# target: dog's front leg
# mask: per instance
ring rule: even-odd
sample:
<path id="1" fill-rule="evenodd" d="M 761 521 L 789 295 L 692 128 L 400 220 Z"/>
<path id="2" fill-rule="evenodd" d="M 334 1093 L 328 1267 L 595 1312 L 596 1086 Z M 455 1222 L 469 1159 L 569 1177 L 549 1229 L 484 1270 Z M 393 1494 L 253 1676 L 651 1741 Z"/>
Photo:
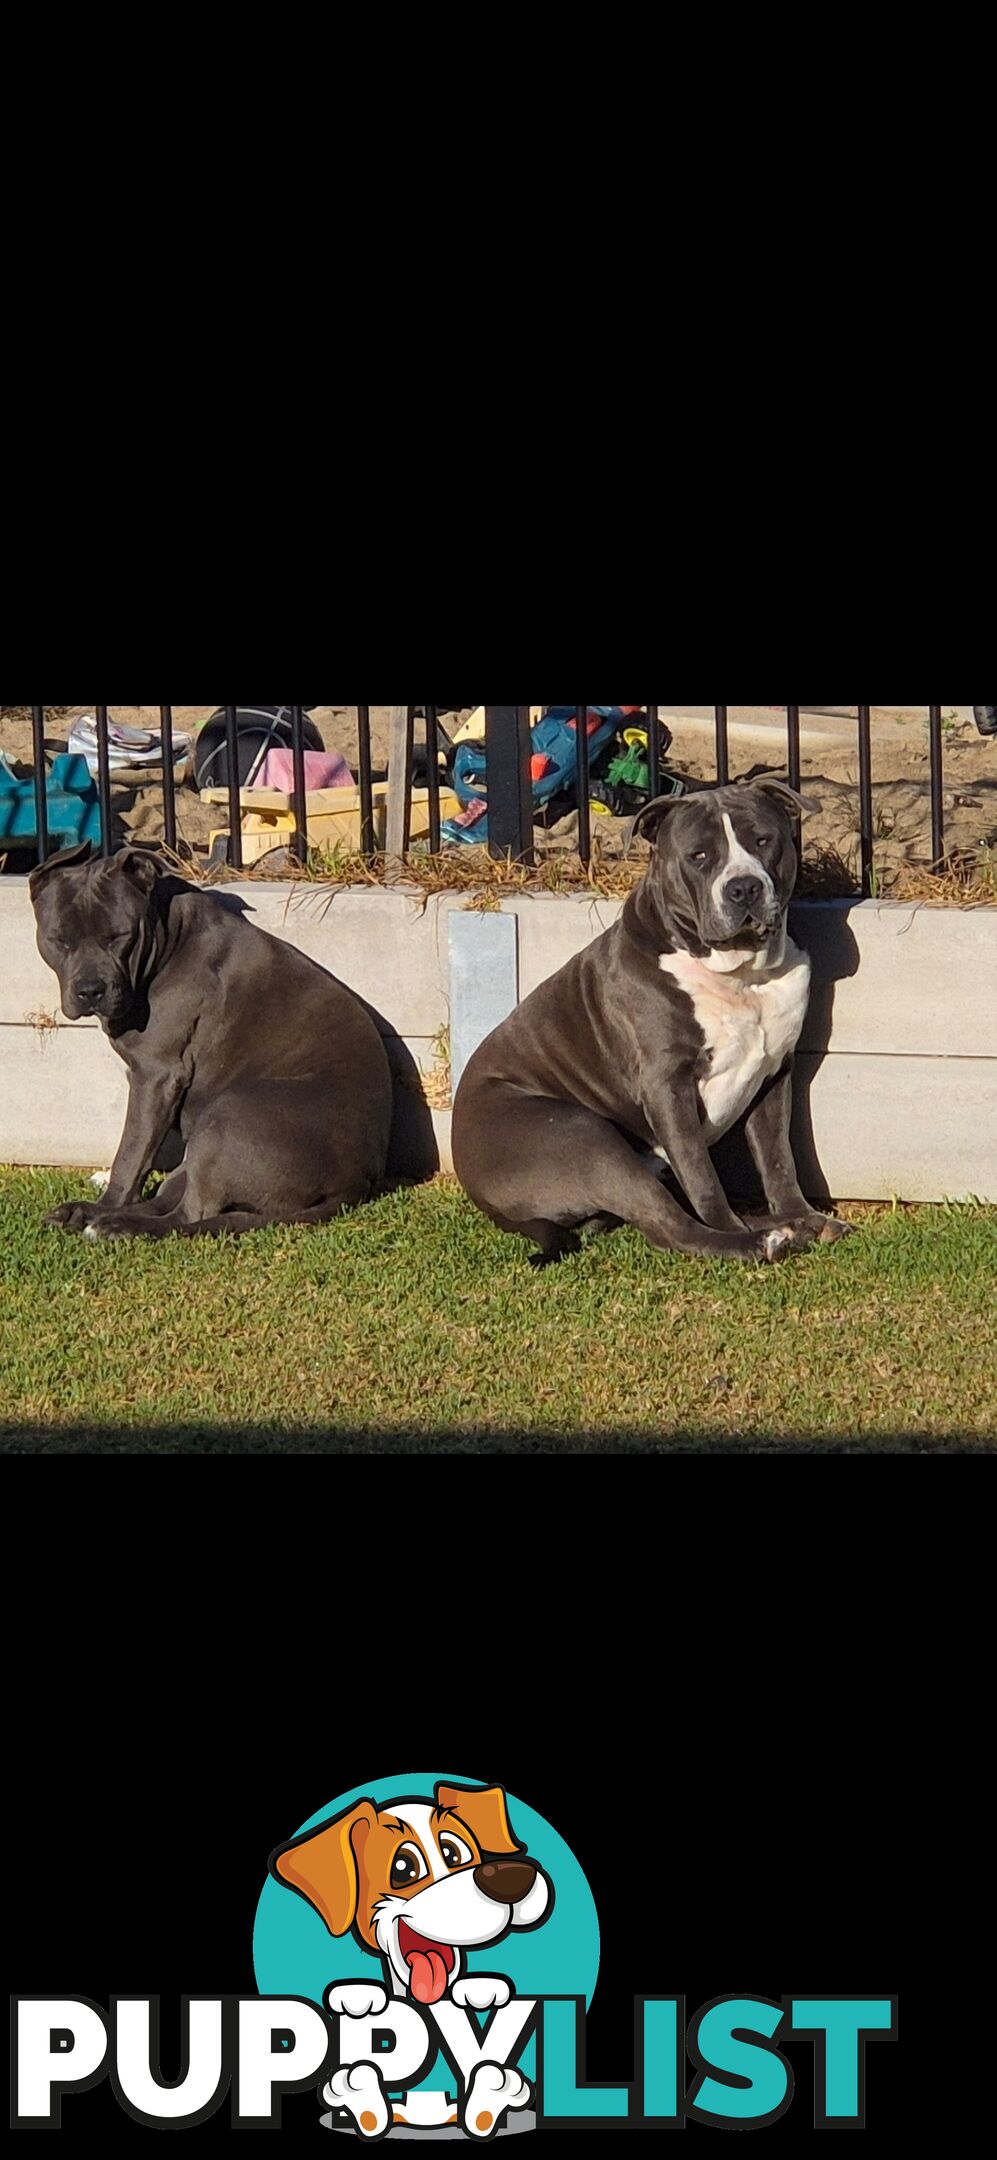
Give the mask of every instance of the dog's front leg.
<path id="1" fill-rule="evenodd" d="M 84 1230 L 101 1216 L 138 1201 L 156 1157 L 175 1122 L 186 1082 L 174 1069 L 153 1078 L 130 1075 L 126 1120 L 105 1191 L 99 1202 L 65 1203 L 53 1209 L 45 1219 L 48 1224 L 71 1230 Z"/>
<path id="2" fill-rule="evenodd" d="M 850 1233 L 851 1225 L 812 1209 L 800 1188 L 790 1137 L 792 1106 L 793 1062 L 791 1056 L 777 1075 L 766 1084 L 747 1116 L 745 1135 L 762 1182 L 770 1213 L 782 1222 L 803 1225 L 826 1243 Z"/>
<path id="3" fill-rule="evenodd" d="M 643 1109 L 658 1148 L 662 1151 L 700 1221 L 710 1229 L 744 1236 L 744 1225 L 727 1200 L 703 1136 L 694 1079 L 676 1080 L 669 1074 L 668 1079 L 644 1083 Z"/>
<path id="4" fill-rule="evenodd" d="M 372 2061 L 359 2060 L 341 2066 L 324 2087 L 323 2097 L 331 2107 L 346 2110 L 352 2117 L 358 2133 L 366 2139 L 373 2140 L 383 2136 L 390 2126 L 391 2116 L 379 2070 Z M 334 1983 L 326 1992 L 326 2007 L 333 2016 L 362 2020 L 377 2016 L 385 2011 L 388 1999 L 385 1989 L 375 1982 Z"/>
<path id="5" fill-rule="evenodd" d="M 343 2067 L 335 2072 L 324 2088 L 323 2097 L 331 2107 L 344 2109 L 351 2115 L 358 2133 L 367 2140 L 375 2140 L 383 2136 L 390 2127 L 391 2117 L 379 2071 L 373 2063 L 357 2062 Z"/>
<path id="6" fill-rule="evenodd" d="M 531 2085 L 520 2072 L 495 2063 L 484 2062 L 476 2066 L 469 2083 L 464 2104 L 463 2125 L 465 2133 L 480 2140 L 487 2139 L 494 2134 L 505 2111 L 510 2108 L 516 2110 L 526 2107 L 531 2099 Z"/>
<path id="7" fill-rule="evenodd" d="M 512 1991 L 509 1983 L 504 1977 L 476 1974 L 457 1979 L 451 1990 L 451 2000 L 459 2006 L 477 2011 L 489 2010 L 494 2007 L 504 2007 L 511 1999 Z"/>

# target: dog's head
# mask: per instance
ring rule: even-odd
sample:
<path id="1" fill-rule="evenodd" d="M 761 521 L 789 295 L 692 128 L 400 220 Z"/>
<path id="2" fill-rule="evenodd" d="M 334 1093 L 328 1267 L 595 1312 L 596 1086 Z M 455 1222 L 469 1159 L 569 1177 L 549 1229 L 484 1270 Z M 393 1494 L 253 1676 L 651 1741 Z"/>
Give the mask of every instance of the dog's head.
<path id="1" fill-rule="evenodd" d="M 29 881 L 39 952 L 59 978 L 63 1013 L 70 1020 L 93 1015 L 110 1028 L 120 1029 L 134 1012 L 150 956 L 155 918 L 154 891 L 162 867 L 150 853 L 127 846 L 106 860 L 89 861 L 90 843 L 55 855 L 33 871 Z"/>
<path id="2" fill-rule="evenodd" d="M 318 1911 L 333 1937 L 352 1931 L 359 1942 L 385 1959 L 396 1985 L 424 2003 L 438 2002 L 461 1970 L 461 1951 L 497 1941 L 511 1929 L 535 1927 L 549 1913 L 553 1892 L 548 1879 L 513 1836 L 503 1788 L 473 1789 L 437 1784 L 434 1799 L 400 1799 L 385 1807 L 365 1798 L 339 1816 L 283 1846 L 270 1857 L 270 1873 L 304 1897 Z"/>
<path id="3" fill-rule="evenodd" d="M 801 811 L 816 807 L 780 780 L 764 778 L 655 800 L 640 810 L 632 828 L 652 841 L 654 853 L 643 885 L 656 911 L 691 949 L 716 954 L 715 965 L 739 965 L 752 955 L 778 958 L 774 949 L 782 944 L 786 912 L 798 872 L 797 832 Z"/>

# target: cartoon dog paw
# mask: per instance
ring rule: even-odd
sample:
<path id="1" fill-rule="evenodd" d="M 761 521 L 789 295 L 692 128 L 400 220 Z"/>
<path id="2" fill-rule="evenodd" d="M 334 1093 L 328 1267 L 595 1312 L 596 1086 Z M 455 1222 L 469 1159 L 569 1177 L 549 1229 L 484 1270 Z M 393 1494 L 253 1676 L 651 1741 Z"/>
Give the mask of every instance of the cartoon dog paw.
<path id="1" fill-rule="evenodd" d="M 501 2116 L 507 2108 L 519 2109 L 527 2105 L 531 2096 L 530 2083 L 518 2072 L 493 2063 L 483 2063 L 475 2069 L 466 2096 L 463 2124 L 465 2133 L 480 2140 L 490 2137 L 498 2126 Z"/>
<path id="2" fill-rule="evenodd" d="M 379 2072 L 373 2064 L 360 2062 L 340 2068 L 326 2084 L 322 2097 L 331 2107 L 345 2109 L 352 2117 L 359 2133 L 366 2139 L 374 2140 L 384 2135 L 390 2125 L 390 2116 Z"/>
<path id="3" fill-rule="evenodd" d="M 375 1983 L 338 1983 L 327 1990 L 325 1999 L 327 2008 L 331 2014 L 357 2018 L 384 2013 L 387 2005 L 387 1994 L 383 1987 Z"/>
<path id="4" fill-rule="evenodd" d="M 506 2005 L 510 2001 L 512 1990 L 505 1978 L 479 1974 L 456 1980 L 451 1991 L 451 1999 L 457 2006 L 482 2011 Z"/>

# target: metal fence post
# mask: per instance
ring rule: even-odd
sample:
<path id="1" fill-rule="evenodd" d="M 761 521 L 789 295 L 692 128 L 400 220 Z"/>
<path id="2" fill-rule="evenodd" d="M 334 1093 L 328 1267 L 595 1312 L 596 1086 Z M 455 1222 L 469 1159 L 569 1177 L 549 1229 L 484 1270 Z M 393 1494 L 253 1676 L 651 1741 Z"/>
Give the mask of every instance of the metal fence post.
<path id="1" fill-rule="evenodd" d="M 494 857 L 512 856 L 513 860 L 530 864 L 534 861 L 531 768 L 530 707 L 526 705 L 507 707 L 485 706 L 489 848 Z"/>
<path id="2" fill-rule="evenodd" d="M 97 735 L 98 767 L 97 779 L 101 821 L 101 854 L 105 859 L 111 854 L 111 811 L 108 727 L 108 707 L 104 705 L 95 705 L 95 714 Z"/>
<path id="3" fill-rule="evenodd" d="M 49 838 L 47 812 L 47 771 L 45 757 L 44 718 L 45 707 L 41 706 L 32 706 L 33 747 L 37 858 L 39 865 L 46 860 L 49 852 Z"/>
<path id="4" fill-rule="evenodd" d="M 172 713 L 172 706 L 162 705 L 160 711 L 163 764 L 164 829 L 167 847 L 175 854 L 177 850 L 177 838 Z"/>
<path id="5" fill-rule="evenodd" d="M 292 854 L 300 864 L 305 865 L 308 859 L 307 806 L 306 794 L 307 790 L 303 725 L 303 708 L 291 706 L 293 779 L 293 798 L 295 829 L 292 842 Z"/>
<path id="6" fill-rule="evenodd" d="M 937 873 L 944 869 L 945 844 L 944 833 L 943 761 L 941 706 L 929 706 L 930 789 L 931 794 L 932 850 L 932 869 Z"/>
<path id="7" fill-rule="evenodd" d="M 872 898 L 875 868 L 874 857 L 872 759 L 871 734 L 871 706 L 859 705 L 857 709 L 858 721 L 860 848 L 862 898 Z"/>

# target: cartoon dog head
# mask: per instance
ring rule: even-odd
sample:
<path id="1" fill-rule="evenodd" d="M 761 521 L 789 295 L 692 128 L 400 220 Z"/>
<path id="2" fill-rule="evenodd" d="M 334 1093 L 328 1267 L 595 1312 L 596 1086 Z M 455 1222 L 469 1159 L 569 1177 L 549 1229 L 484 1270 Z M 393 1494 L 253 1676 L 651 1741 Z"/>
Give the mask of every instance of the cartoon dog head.
<path id="1" fill-rule="evenodd" d="M 425 2005 L 439 2001 L 461 1971 L 461 1951 L 498 1941 L 512 1928 L 533 1928 L 545 1918 L 553 1902 L 552 1884 L 513 1836 L 503 1788 L 476 1789 L 437 1784 L 434 1799 L 400 1799 L 383 1808 L 364 1798 L 345 1812 L 277 1849 L 270 1859 L 270 1874 L 302 1895 L 317 1910 L 334 1938 L 352 1932 L 359 1943 L 384 1959 L 396 1993 L 408 1992 Z"/>

